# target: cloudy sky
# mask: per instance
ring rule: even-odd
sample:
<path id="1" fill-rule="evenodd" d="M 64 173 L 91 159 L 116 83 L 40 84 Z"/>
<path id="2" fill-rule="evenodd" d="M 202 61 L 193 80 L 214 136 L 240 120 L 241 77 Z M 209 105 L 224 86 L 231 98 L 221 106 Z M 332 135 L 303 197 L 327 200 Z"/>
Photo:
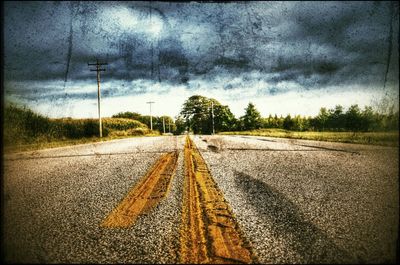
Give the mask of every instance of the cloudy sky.
<path id="1" fill-rule="evenodd" d="M 334 107 L 337 103 L 347 107 L 352 104 L 371 105 L 394 102 L 398 109 L 399 85 L 398 45 L 399 31 L 399 6 L 397 2 L 244 2 L 222 3 L 114 2 L 5 2 L 4 8 L 4 90 L 6 101 L 25 105 L 50 117 L 97 117 L 97 93 L 96 72 L 91 72 L 87 63 L 97 60 L 109 62 L 101 74 L 102 116 L 110 116 L 121 111 L 133 111 L 145 114 L 149 113 L 148 101 L 154 101 L 152 114 L 177 116 L 184 101 L 191 95 L 198 94 L 214 98 L 228 106 L 237 117 L 244 115 L 244 109 L 251 100 L 265 117 L 270 114 L 284 115 L 289 114 L 316 115 L 321 107 Z"/>

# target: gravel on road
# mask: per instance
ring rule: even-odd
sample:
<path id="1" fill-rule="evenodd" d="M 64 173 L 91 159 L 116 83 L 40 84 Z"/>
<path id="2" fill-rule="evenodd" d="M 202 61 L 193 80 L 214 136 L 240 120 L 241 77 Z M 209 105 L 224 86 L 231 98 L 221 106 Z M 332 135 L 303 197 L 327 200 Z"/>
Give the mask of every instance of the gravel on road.
<path id="1" fill-rule="evenodd" d="M 183 148 L 186 136 L 132 138 L 114 141 L 4 155 L 3 198 L 3 249 L 6 262 L 21 263 L 179 263 L 184 173 L 184 161 Z M 395 263 L 399 221 L 399 189 L 398 148 L 264 137 L 238 136 L 196 136 L 191 136 L 205 161 L 215 182 L 232 209 L 238 224 L 261 263 Z M 138 217 L 134 225 L 128 228 L 112 228 L 100 227 L 101 223 L 148 171 L 161 155 L 175 150 L 179 152 L 176 173 L 172 180 L 169 192 L 151 211 Z"/>
<path id="2" fill-rule="evenodd" d="M 179 233 L 183 170 L 183 150 L 184 137 L 155 137 L 153 138 L 136 138 L 92 145 L 87 145 L 35 152 L 29 152 L 17 156 L 20 160 L 5 160 L 4 175 L 4 250 L 6 262 L 27 263 L 176 263 L 179 248 Z M 99 227 L 102 221 L 140 179 L 158 158 L 164 149 L 173 150 L 177 148 L 180 152 L 176 174 L 172 181 L 169 195 L 146 215 L 140 216 L 133 227 L 126 229 L 112 229 Z M 112 153 L 119 152 L 132 153 L 124 155 L 109 155 L 75 156 L 82 154 L 97 153 L 102 152 Z M 136 147 L 142 150 L 153 151 L 149 153 L 138 151 Z M 32 156 L 49 158 L 32 159 Z M 61 154 L 65 157 L 57 158 Z"/>
<path id="3" fill-rule="evenodd" d="M 396 247 L 398 238 L 399 210 L 398 169 L 398 148 L 310 141 L 300 141 L 266 137 L 212 136 L 195 136 L 194 141 L 201 151 L 214 178 L 232 207 L 240 224 L 250 240 L 262 263 L 394 263 L 396 259 Z"/>

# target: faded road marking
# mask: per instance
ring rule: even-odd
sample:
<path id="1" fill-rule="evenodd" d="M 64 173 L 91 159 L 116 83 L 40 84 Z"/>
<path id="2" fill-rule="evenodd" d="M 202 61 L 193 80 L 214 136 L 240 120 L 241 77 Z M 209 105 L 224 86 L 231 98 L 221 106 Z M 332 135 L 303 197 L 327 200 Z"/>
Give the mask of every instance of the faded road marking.
<path id="1" fill-rule="evenodd" d="M 249 244 L 245 239 L 238 225 L 231 209 L 213 179 L 202 156 L 188 136 L 185 147 L 185 179 L 181 234 L 181 263 L 252 263 L 256 262 L 256 258 Z"/>
<path id="2" fill-rule="evenodd" d="M 173 175 L 174 175 L 177 163 L 178 153 L 176 152 L 171 152 L 161 156 L 160 158 L 147 173 L 140 183 L 135 186 L 127 195 L 123 200 L 105 219 L 101 224 L 102 227 L 118 227 L 122 228 L 132 226 L 139 215 L 149 210 L 165 197 L 168 192 Z"/>

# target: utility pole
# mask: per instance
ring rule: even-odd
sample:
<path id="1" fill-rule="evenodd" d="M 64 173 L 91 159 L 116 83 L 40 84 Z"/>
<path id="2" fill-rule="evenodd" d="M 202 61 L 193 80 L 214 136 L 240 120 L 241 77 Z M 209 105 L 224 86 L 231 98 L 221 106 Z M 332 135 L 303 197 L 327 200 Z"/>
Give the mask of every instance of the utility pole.
<path id="1" fill-rule="evenodd" d="M 153 130 L 152 121 L 152 115 L 151 108 L 151 104 L 156 103 L 152 101 L 150 101 L 145 103 L 150 104 L 150 122 L 151 130 Z"/>
<path id="2" fill-rule="evenodd" d="M 165 118 L 163 115 L 163 131 L 165 135 Z"/>
<path id="3" fill-rule="evenodd" d="M 103 69 L 99 67 L 103 65 L 108 65 L 108 63 L 100 63 L 98 59 L 96 59 L 96 63 L 88 63 L 88 66 L 96 66 L 96 69 L 90 69 L 90 71 L 96 71 L 97 73 L 98 94 L 98 107 L 99 125 L 99 134 L 101 139 L 102 137 L 102 124 L 100 108 L 100 101 L 101 97 L 100 88 L 100 72 L 102 71 L 106 71 L 106 69 Z"/>
<path id="4" fill-rule="evenodd" d="M 212 132 L 213 136 L 215 134 L 214 125 L 214 114 L 213 105 L 213 101 L 211 102 L 212 104 L 211 103 L 212 107 L 212 130 L 213 134 Z"/>

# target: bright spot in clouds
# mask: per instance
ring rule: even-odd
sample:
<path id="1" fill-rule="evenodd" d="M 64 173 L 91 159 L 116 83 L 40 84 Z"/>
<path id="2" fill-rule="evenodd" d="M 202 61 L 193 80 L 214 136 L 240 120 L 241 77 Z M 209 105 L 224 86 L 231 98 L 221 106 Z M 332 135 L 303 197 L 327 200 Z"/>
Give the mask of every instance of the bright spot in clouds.
<path id="1" fill-rule="evenodd" d="M 138 23 L 138 21 L 137 19 L 131 11 L 127 8 L 121 7 L 123 8 L 120 8 L 113 10 L 113 15 L 112 17 L 116 19 L 120 26 L 121 26 L 125 29 L 131 29 L 136 27 Z"/>
<path id="2" fill-rule="evenodd" d="M 158 37 L 160 35 L 163 26 L 162 21 L 157 18 L 152 18 L 152 21 L 151 19 L 150 24 L 147 30 L 153 37 Z"/>
<path id="3" fill-rule="evenodd" d="M 155 14 L 151 16 L 142 14 L 135 10 L 124 7 L 118 7 L 112 9 L 105 13 L 103 19 L 112 19 L 108 26 L 110 31 L 120 30 L 132 33 L 139 33 L 144 34 L 151 38 L 155 38 L 159 37 L 162 31 L 163 27 L 163 23 L 161 19 Z"/>

